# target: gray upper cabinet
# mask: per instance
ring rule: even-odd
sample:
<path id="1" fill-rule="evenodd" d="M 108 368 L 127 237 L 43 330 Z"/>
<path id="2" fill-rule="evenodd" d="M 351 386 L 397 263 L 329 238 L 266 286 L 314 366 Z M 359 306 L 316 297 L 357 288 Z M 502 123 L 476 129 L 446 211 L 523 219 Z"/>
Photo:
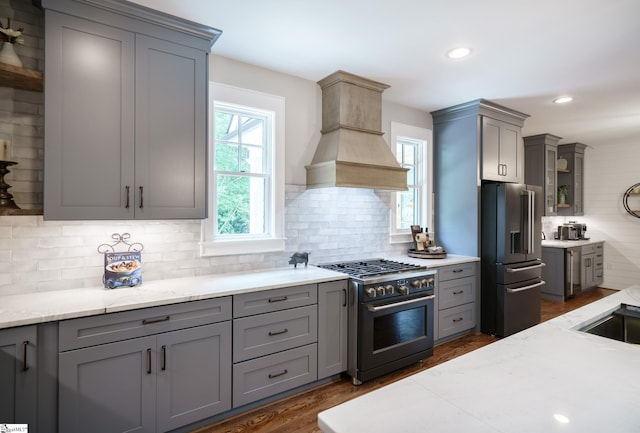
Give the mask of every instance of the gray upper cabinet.
<path id="1" fill-rule="evenodd" d="M 434 165 L 435 217 L 434 225 L 438 228 L 438 237 L 445 250 L 452 254 L 479 256 L 480 250 L 480 185 L 483 180 L 497 180 L 503 182 L 521 182 L 524 177 L 522 166 L 524 157 L 521 130 L 527 115 L 483 99 L 481 99 L 431 112 L 433 119 L 434 152 Z"/>
<path id="2" fill-rule="evenodd" d="M 524 183 L 541 186 L 543 189 L 545 207 L 542 215 L 549 216 L 557 215 L 557 152 L 558 142 L 561 137 L 546 133 L 546 134 L 524 137 L 525 155 L 525 179 Z"/>
<path id="3" fill-rule="evenodd" d="M 558 186 L 567 186 L 568 194 L 565 205 L 558 205 L 558 215 L 565 216 L 579 216 L 584 215 L 584 161 L 586 145 L 579 143 L 574 143 L 570 144 L 558 145 L 558 158 L 563 158 L 567 160 L 567 169 L 562 171 L 558 170 Z"/>
<path id="4" fill-rule="evenodd" d="M 206 214 L 206 172 L 208 51 L 220 32 L 124 2 L 112 0 L 84 1 L 44 0 L 46 24 L 45 81 L 45 163 L 44 219 L 143 219 L 204 218 Z"/>
<path id="5" fill-rule="evenodd" d="M 523 172 L 524 151 L 523 142 L 521 135 L 521 127 L 510 123 L 483 116 L 482 121 L 482 179 L 486 180 L 517 183 L 522 183 L 524 177 Z"/>

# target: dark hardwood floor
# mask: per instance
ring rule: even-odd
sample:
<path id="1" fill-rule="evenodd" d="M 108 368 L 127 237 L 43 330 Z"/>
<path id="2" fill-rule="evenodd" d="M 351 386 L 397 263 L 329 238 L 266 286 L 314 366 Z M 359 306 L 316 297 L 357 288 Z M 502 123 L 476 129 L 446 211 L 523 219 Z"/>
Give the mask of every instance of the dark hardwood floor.
<path id="1" fill-rule="evenodd" d="M 278 401 L 221 421 L 194 431 L 191 433 L 320 433 L 317 423 L 317 413 L 391 383 L 459 356 L 496 341 L 496 337 L 480 334 L 469 334 L 436 346 L 433 355 L 421 363 L 415 364 L 355 387 L 346 376 Z M 612 290 L 598 288 L 563 303 L 554 302 L 543 300 L 541 307 L 541 320 L 545 321 L 587 304 L 616 292 Z"/>

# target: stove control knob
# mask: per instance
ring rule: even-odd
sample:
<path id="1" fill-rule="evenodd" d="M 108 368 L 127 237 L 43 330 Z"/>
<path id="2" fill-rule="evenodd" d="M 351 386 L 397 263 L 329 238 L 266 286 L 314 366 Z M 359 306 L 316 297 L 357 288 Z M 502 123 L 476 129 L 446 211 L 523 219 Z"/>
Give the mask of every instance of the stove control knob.
<path id="1" fill-rule="evenodd" d="M 389 295 L 394 293 L 395 292 L 395 288 L 394 286 L 389 284 L 385 286 L 386 294 Z"/>
<path id="2" fill-rule="evenodd" d="M 421 281 L 419 280 L 412 280 L 410 284 L 411 284 L 412 287 L 416 288 L 420 288 L 421 286 Z M 424 281 L 425 281 L 424 279 L 422 285 L 424 285 Z"/>
<path id="3" fill-rule="evenodd" d="M 409 291 L 408 287 L 404 285 L 400 285 L 398 288 L 398 292 L 402 295 L 406 295 L 410 292 Z"/>
<path id="4" fill-rule="evenodd" d="M 434 287 L 435 285 L 435 280 L 434 278 L 430 278 L 426 280 L 426 286 Z M 423 285 L 425 285 L 424 283 Z"/>
<path id="5" fill-rule="evenodd" d="M 385 294 L 385 288 L 382 286 L 378 286 L 376 289 L 377 295 L 380 296 L 384 296 Z"/>
<path id="6" fill-rule="evenodd" d="M 371 287 L 366 289 L 365 290 L 365 291 L 368 296 L 368 297 L 375 298 L 376 296 L 376 292 L 375 288 Z"/>

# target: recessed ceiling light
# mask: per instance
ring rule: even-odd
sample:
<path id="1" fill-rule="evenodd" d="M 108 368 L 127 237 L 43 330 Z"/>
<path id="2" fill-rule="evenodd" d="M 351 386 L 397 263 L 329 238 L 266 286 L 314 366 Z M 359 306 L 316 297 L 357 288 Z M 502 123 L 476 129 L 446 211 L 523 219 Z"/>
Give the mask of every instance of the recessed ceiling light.
<path id="1" fill-rule="evenodd" d="M 554 103 L 558 104 L 562 104 L 567 103 L 572 101 L 574 99 L 570 96 L 562 96 L 553 100 Z"/>
<path id="2" fill-rule="evenodd" d="M 449 51 L 447 54 L 448 57 L 453 59 L 457 59 L 462 58 L 468 56 L 471 52 L 472 51 L 468 48 L 464 47 L 459 47 L 461 48 L 456 48 Z"/>

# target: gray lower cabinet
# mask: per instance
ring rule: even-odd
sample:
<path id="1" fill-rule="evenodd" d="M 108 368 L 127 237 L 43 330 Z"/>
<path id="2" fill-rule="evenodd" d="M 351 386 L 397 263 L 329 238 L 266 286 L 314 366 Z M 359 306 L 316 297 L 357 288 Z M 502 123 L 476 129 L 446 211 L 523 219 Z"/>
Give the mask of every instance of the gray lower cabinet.
<path id="1" fill-rule="evenodd" d="M 208 51 L 219 32 L 175 19 L 169 20 L 146 9 L 138 11 L 134 5 L 116 1 L 44 0 L 46 24 L 45 142 L 44 219 L 131 219 L 202 218 L 206 216 L 206 157 Z M 137 20 L 137 13 L 144 15 L 144 20 Z"/>
<path id="2" fill-rule="evenodd" d="M 476 310 L 478 305 L 476 298 L 478 294 L 477 287 L 476 261 L 457 265 L 451 265 L 438 268 L 437 305 L 437 327 L 436 340 L 444 340 L 475 327 L 476 323 Z"/>
<path id="3" fill-rule="evenodd" d="M 36 360 L 37 330 L 36 326 L 25 326 L 21 327 L 0 330 L 0 423 L 17 424 L 28 424 L 29 431 L 38 431 L 36 423 L 37 393 L 37 364 Z"/>
<path id="4" fill-rule="evenodd" d="M 542 260 L 545 264 L 542 273 L 542 277 L 546 284 L 542 287 L 541 294 L 542 298 L 562 302 L 587 290 L 592 289 L 602 284 L 603 278 L 604 246 L 603 242 L 595 242 L 587 245 L 570 247 L 569 244 L 566 248 L 542 247 Z"/>
<path id="5" fill-rule="evenodd" d="M 599 286 L 603 281 L 603 243 L 599 242 L 582 247 L 581 256 L 582 267 L 581 270 L 583 291 Z"/>
<path id="6" fill-rule="evenodd" d="M 231 409 L 231 298 L 218 298 L 209 300 L 64 321 L 59 324 L 59 430 L 66 432 L 165 432 Z"/>
<path id="7" fill-rule="evenodd" d="M 336 281 L 318 284 L 318 380 L 346 371 L 347 367 L 347 356 L 348 310 L 347 306 L 348 280 Z"/>
<path id="8" fill-rule="evenodd" d="M 233 297 L 234 307 L 233 336 L 233 407 L 236 408 L 274 395 L 317 380 L 318 356 L 318 295 L 317 284 L 309 284 L 237 295 Z"/>
<path id="9" fill-rule="evenodd" d="M 234 364 L 233 369 L 233 406 L 238 407 L 291 389 L 317 380 L 317 343 L 308 345 Z"/>

